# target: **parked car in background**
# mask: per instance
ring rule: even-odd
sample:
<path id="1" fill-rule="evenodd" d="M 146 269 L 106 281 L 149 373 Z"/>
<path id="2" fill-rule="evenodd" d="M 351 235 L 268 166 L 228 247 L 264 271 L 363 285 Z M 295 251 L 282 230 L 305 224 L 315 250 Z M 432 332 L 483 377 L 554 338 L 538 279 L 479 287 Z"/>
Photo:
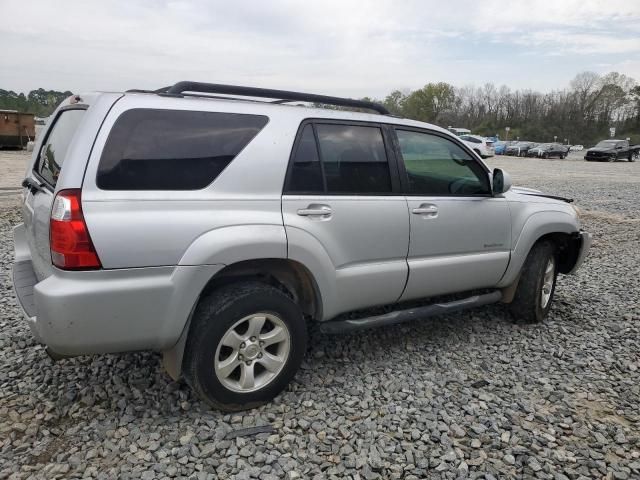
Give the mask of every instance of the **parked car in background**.
<path id="1" fill-rule="evenodd" d="M 467 135 L 471 134 L 471 130 L 465 128 L 457 127 L 448 127 L 448 130 L 458 136 Z"/>
<path id="2" fill-rule="evenodd" d="M 579 145 L 573 145 L 570 147 L 570 151 L 581 151 L 585 148 L 583 147 L 585 146 L 577 144 Z"/>
<path id="3" fill-rule="evenodd" d="M 519 141 L 507 146 L 505 150 L 505 155 L 518 156 L 525 156 L 529 149 L 537 145 L 533 142 L 523 141 Z"/>
<path id="4" fill-rule="evenodd" d="M 486 158 L 494 156 L 494 151 L 493 142 L 486 138 L 476 135 L 461 135 L 460 138 L 463 141 L 476 153 L 482 158 Z"/>
<path id="5" fill-rule="evenodd" d="M 493 144 L 494 148 L 494 153 L 497 155 L 501 155 L 505 154 L 505 151 L 507 146 L 507 142 L 503 141 L 498 141 Z"/>
<path id="6" fill-rule="evenodd" d="M 556 157 L 561 159 L 565 158 L 568 152 L 568 146 L 555 143 L 547 143 L 545 144 L 541 144 L 535 147 L 529 149 L 526 154 L 527 157 L 552 158 Z"/>
<path id="7" fill-rule="evenodd" d="M 638 159 L 640 152 L 640 145 L 630 146 L 628 140 L 621 140 L 612 139 L 601 141 L 595 146 L 587 150 L 584 159 L 587 161 L 607 161 L 611 162 L 619 160 L 627 160 L 632 162 Z"/>

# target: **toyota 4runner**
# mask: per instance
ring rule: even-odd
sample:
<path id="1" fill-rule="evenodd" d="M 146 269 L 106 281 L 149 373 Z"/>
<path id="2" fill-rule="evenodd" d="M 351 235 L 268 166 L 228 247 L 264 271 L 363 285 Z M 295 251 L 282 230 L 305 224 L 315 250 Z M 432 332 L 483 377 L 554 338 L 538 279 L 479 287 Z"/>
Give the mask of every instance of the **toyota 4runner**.
<path id="1" fill-rule="evenodd" d="M 273 399 L 295 375 L 306 349 L 307 325 L 316 321 L 325 332 L 338 333 L 411 320 L 495 302 L 506 302 L 517 321 L 542 322 L 551 306 L 558 273 L 573 273 L 587 254 L 592 238 L 581 229 L 577 212 L 567 200 L 529 189 L 511 188 L 508 174 L 498 169 L 491 171 L 462 140 L 440 127 L 389 115 L 383 106 L 370 102 L 285 91 L 187 82 L 160 90 L 74 95 L 58 107 L 36 147 L 24 181 L 23 223 L 15 227 L 14 289 L 33 333 L 53 358 L 86 354 L 148 350 L 162 351 L 165 365 L 172 378 L 182 377 L 209 404 L 228 411 L 249 408 Z M 292 102 L 335 105 L 341 109 L 312 108 Z"/>

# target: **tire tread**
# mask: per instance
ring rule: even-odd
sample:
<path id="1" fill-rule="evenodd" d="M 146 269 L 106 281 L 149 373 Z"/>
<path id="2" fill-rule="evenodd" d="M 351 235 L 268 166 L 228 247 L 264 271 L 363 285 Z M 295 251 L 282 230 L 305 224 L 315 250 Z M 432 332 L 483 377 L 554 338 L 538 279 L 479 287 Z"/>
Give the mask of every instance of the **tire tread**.
<path id="1" fill-rule="evenodd" d="M 290 297 L 274 286 L 258 281 L 248 281 L 230 284 L 210 292 L 200 299 L 193 316 L 185 348 L 183 364 L 183 375 L 188 385 L 205 401 L 215 409 L 230 412 L 245 410 L 257 407 L 269 401 L 264 399 L 239 403 L 222 402 L 208 394 L 197 371 L 201 358 L 207 352 L 199 345 L 200 333 L 204 331 L 209 323 L 228 308 L 256 294 L 263 294 L 272 295 L 282 300 L 293 303 Z M 306 348 L 306 337 L 296 348 L 304 352 Z"/>
<path id="2" fill-rule="evenodd" d="M 510 312 L 515 321 L 527 323 L 538 323 L 543 321 L 547 314 L 553 299 L 553 291 L 549 303 L 545 309 L 541 308 L 539 303 L 540 289 L 545 268 L 549 258 L 556 251 L 551 241 L 543 240 L 534 245 L 528 255 L 522 270 L 516 293 L 513 300 L 509 305 Z M 555 280 L 553 289 L 555 291 Z"/>

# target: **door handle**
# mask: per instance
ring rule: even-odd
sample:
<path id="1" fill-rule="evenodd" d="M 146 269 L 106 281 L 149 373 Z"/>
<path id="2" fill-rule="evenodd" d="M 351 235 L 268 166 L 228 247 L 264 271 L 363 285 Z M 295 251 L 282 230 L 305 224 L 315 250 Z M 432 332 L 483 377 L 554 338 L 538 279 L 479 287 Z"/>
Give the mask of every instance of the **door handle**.
<path id="1" fill-rule="evenodd" d="M 322 205 L 312 204 L 306 208 L 297 210 L 297 214 L 300 216 L 321 216 L 326 217 L 332 215 L 332 209 L 327 205 Z"/>
<path id="2" fill-rule="evenodd" d="M 418 215 L 424 215 L 428 217 L 437 217 L 438 209 L 436 205 L 428 204 L 423 204 L 418 207 L 413 209 L 412 208 L 412 213 Z"/>

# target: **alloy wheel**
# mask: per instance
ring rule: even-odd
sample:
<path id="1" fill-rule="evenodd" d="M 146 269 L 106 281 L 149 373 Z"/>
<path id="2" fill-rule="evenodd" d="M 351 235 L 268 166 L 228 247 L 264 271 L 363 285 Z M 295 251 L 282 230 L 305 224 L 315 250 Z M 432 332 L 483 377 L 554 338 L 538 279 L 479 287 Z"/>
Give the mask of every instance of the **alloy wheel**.
<path id="1" fill-rule="evenodd" d="M 286 324 L 278 315 L 271 313 L 255 313 L 241 319 L 226 331 L 216 349 L 214 365 L 216 376 L 223 385 L 230 390 L 241 393 L 249 393 L 263 388 L 276 378 L 285 366 L 291 350 L 291 340 L 289 331 Z"/>
<path id="2" fill-rule="evenodd" d="M 543 283 L 541 291 L 541 306 L 543 309 L 546 308 L 549 303 L 553 289 L 555 278 L 555 261 L 554 257 L 550 257 L 548 262 L 546 266 L 543 279 Z"/>

